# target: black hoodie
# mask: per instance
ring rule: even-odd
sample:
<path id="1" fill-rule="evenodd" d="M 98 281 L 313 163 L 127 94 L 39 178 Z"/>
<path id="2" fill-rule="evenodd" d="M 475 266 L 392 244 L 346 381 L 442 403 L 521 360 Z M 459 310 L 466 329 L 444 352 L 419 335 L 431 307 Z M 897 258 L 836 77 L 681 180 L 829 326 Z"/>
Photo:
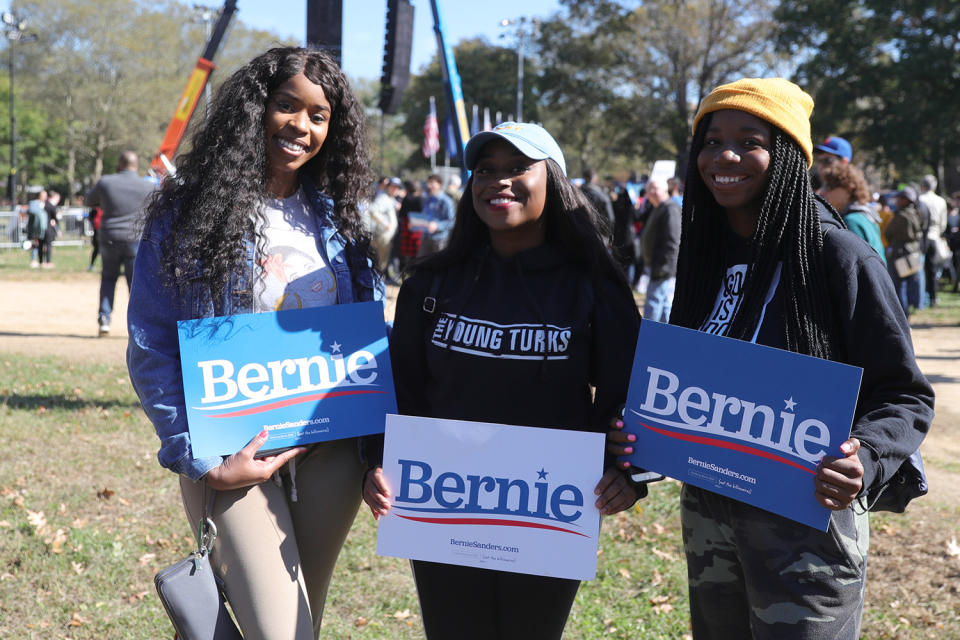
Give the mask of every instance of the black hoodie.
<path id="1" fill-rule="evenodd" d="M 874 250 L 853 233 L 842 227 L 818 201 L 833 319 L 831 333 L 836 349 L 835 360 L 863 368 L 863 374 L 851 435 L 862 442 L 859 456 L 864 467 L 864 493 L 872 486 L 879 486 L 889 480 L 906 458 L 918 449 L 933 420 L 934 394 L 932 388 L 917 366 L 909 326 L 885 265 Z M 783 286 L 778 286 L 765 310 L 756 338 L 756 343 L 785 349 Z M 750 254 L 749 241 L 727 230 L 729 267 L 748 261 Z M 711 318 L 704 328 L 708 331 L 711 320 L 725 324 L 728 318 Z M 721 326 L 711 333 L 725 333 L 725 327 Z M 733 301 L 727 301 L 727 309 L 736 305 Z"/>
<path id="2" fill-rule="evenodd" d="M 606 432 L 611 419 L 625 401 L 639 324 L 638 310 L 626 284 L 618 282 L 611 276 L 592 278 L 587 268 L 554 243 L 547 243 L 504 260 L 486 246 L 456 265 L 439 272 L 422 268 L 404 282 L 399 293 L 390 345 L 399 410 L 402 414 L 529 426 Z M 427 297 L 438 301 L 432 313 L 424 310 Z M 372 464 L 380 461 L 375 450 L 367 452 Z"/>

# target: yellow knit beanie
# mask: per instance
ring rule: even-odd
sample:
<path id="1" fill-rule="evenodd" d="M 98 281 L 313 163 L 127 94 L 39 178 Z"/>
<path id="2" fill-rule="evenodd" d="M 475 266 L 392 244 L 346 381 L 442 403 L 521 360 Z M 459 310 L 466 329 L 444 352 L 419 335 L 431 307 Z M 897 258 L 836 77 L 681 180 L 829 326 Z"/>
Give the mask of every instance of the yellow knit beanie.
<path id="1" fill-rule="evenodd" d="M 705 114 L 720 110 L 730 109 L 743 111 L 762 119 L 780 128 L 797 142 L 805 154 L 808 161 L 808 166 L 812 166 L 813 159 L 810 126 L 810 115 L 814 107 L 813 99 L 797 85 L 782 78 L 745 78 L 734 82 L 717 87 L 703 100 L 694 119 L 693 131 Z"/>

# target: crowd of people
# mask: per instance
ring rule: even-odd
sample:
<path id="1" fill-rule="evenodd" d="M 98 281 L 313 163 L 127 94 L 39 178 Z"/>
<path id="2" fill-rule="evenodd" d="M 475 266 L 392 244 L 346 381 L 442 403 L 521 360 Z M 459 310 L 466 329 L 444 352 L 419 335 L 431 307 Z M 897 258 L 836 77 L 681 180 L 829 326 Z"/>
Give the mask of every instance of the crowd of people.
<path id="1" fill-rule="evenodd" d="M 647 493 L 623 459 L 638 445 L 621 420 L 640 323 L 651 320 L 854 365 L 864 370 L 850 437 L 818 464 L 809 492 L 832 516 L 826 533 L 689 484 L 682 489 L 681 510 L 694 638 L 858 638 L 864 602 L 869 528 L 863 495 L 886 484 L 923 439 L 933 417 L 933 390 L 916 365 L 906 314 L 936 300 L 940 271 L 956 274 L 948 209 L 932 176 L 878 196 L 869 188 L 846 140 L 834 136 L 815 146 L 809 130 L 813 99 L 784 79 L 745 79 L 715 88 L 698 107 L 685 176 L 601 180 L 591 168 L 572 181 L 563 151 L 549 132 L 537 124 L 507 122 L 471 137 L 463 155 L 468 177 L 434 174 L 421 183 L 386 175 L 371 194 L 363 108 L 337 64 L 323 51 L 285 47 L 260 54 L 225 80 L 172 176 L 156 188 L 137 176 L 136 153 L 122 153 L 116 174 L 104 177 L 86 196 L 86 205 L 102 209 L 97 243 L 104 263 L 97 324 L 101 335 L 109 334 L 115 284 L 122 271 L 130 284 L 128 367 L 135 391 L 160 440 L 159 464 L 176 474 L 185 513 L 193 529 L 210 517 L 219 532 L 210 557 L 245 638 L 318 638 L 334 566 L 362 502 L 377 519 L 391 512 L 392 488 L 383 474 L 383 437 L 331 440 L 262 454 L 266 430 L 230 456 L 193 456 L 178 348 L 178 321 L 381 300 L 389 283 L 400 285 L 389 345 L 399 411 L 405 415 L 598 432 L 605 435 L 608 449 L 595 491 L 595 506 L 603 516 L 622 512 Z M 560 638 L 574 604 L 580 581 L 422 561 L 411 562 L 427 638 Z M 569 336 L 561 344 L 533 344 L 531 354 L 511 357 L 431 339 L 442 322 L 466 320 L 498 327 L 553 327 Z M 38 232 L 48 221 L 37 209 L 37 263 L 50 256 Z"/>

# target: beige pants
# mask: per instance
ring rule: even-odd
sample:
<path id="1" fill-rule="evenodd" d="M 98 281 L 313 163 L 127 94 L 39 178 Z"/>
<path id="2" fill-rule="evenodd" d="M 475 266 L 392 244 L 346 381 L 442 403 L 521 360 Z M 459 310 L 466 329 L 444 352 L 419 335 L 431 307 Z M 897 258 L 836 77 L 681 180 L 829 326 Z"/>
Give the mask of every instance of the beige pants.
<path id="1" fill-rule="evenodd" d="M 283 486 L 277 486 L 272 480 L 244 489 L 216 492 L 212 514 L 219 533 L 210 558 L 215 569 L 224 581 L 226 595 L 246 640 L 315 640 L 319 635 L 326 595 L 338 555 L 359 508 L 363 468 L 360 462 L 355 438 L 318 444 L 297 458 L 295 480 L 299 501 L 290 502 L 290 479 L 286 467 L 281 475 Z M 206 485 L 181 477 L 180 485 L 186 514 L 195 532 L 202 512 L 202 489 Z"/>

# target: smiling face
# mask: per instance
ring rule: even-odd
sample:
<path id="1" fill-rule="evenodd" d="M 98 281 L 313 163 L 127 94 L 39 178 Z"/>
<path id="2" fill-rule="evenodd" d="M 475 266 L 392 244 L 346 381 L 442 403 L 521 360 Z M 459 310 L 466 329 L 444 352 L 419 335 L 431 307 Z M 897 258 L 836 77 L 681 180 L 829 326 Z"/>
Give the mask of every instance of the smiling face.
<path id="1" fill-rule="evenodd" d="M 295 192 L 299 184 L 296 172 L 319 153 L 327 134 L 332 108 L 321 86 L 310 81 L 304 74 L 300 73 L 279 86 L 268 98 L 264 119 L 264 126 L 267 160 L 267 192 L 278 198 L 288 197 Z"/>
<path id="2" fill-rule="evenodd" d="M 738 234 L 747 237 L 752 235 L 768 181 L 773 134 L 771 126 L 763 120 L 743 111 L 731 110 L 721 110 L 713 113 L 703 146 L 697 158 L 698 169 L 701 177 L 718 204 L 723 208 L 732 227 Z"/>
<path id="3" fill-rule="evenodd" d="M 545 228 L 542 222 L 546 200 L 547 186 L 547 173 L 545 160 L 533 160 L 523 155 L 512 145 L 504 140 L 494 140 L 483 146 L 478 155 L 473 177 L 472 198 L 475 211 L 487 227 L 490 233 L 492 247 L 502 256 L 509 256 L 522 250 L 543 244 L 545 237 Z"/>

